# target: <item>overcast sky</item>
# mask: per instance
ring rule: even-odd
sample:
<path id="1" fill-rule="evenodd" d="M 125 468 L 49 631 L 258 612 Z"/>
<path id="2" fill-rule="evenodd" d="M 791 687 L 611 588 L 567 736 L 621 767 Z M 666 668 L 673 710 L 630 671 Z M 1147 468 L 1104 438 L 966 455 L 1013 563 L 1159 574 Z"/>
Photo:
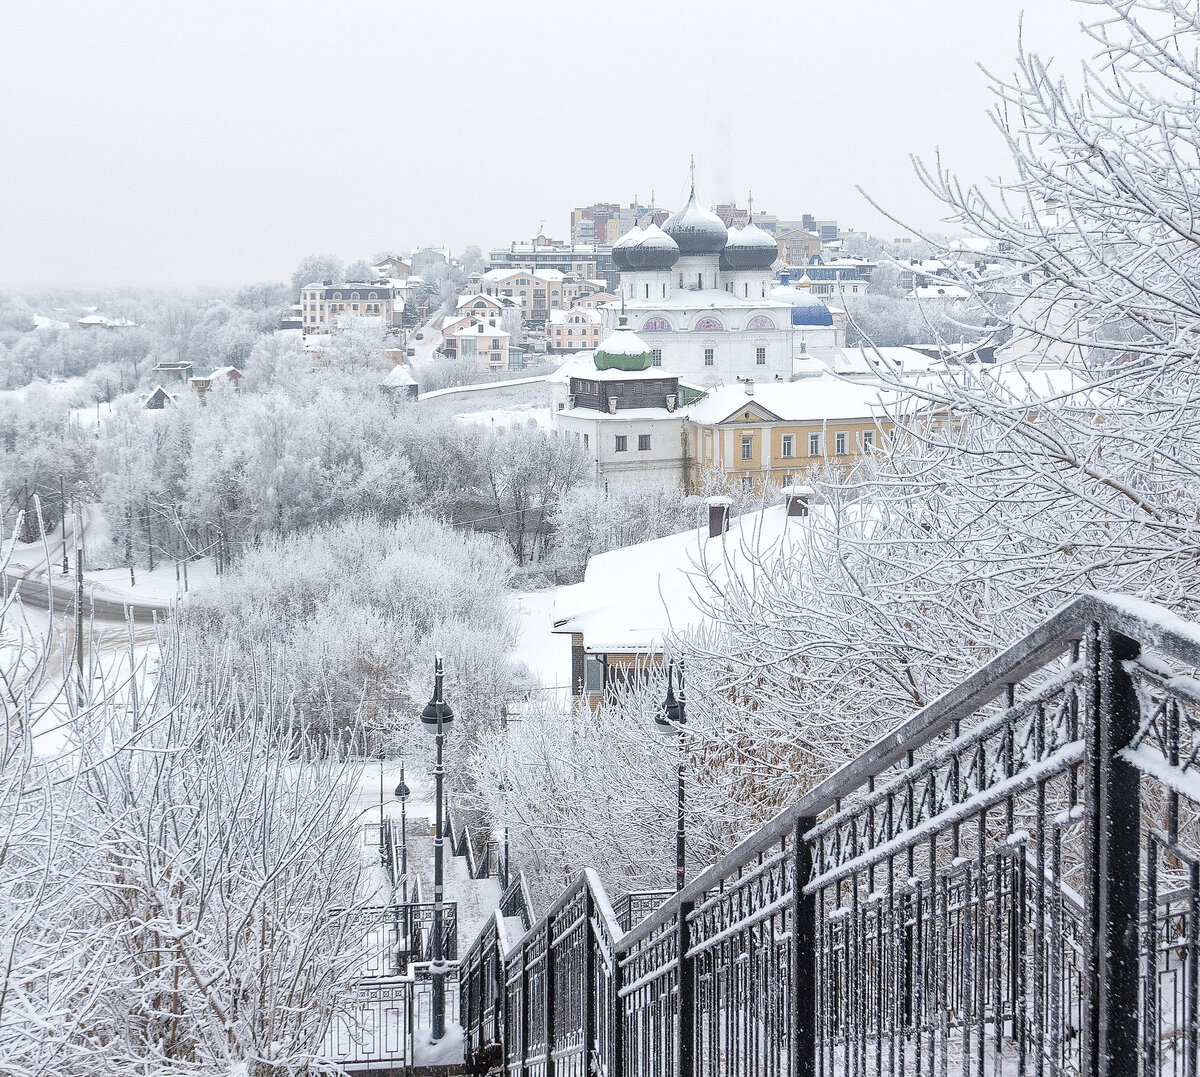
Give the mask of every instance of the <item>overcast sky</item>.
<path id="1" fill-rule="evenodd" d="M 7 5 L 0 35 L 0 284 L 223 284 L 285 278 L 308 252 L 333 252 L 348 260 L 415 245 L 488 246 L 545 232 L 567 238 L 572 206 L 642 197 L 674 209 L 686 195 L 688 156 L 695 154 L 698 192 L 708 204 L 755 195 L 755 206 L 789 218 L 807 212 L 890 237 L 899 234 L 854 189 L 861 185 L 905 220 L 936 227 L 937 208 L 914 180 L 908 156 L 940 150 L 964 177 L 981 178 L 1004 171 L 1003 150 L 985 115 L 991 96 L 979 65 L 1011 72 L 1023 5 L 1026 43 L 1074 68 L 1086 50 L 1077 22 L 1086 11 L 1068 0 L 854 0 L 850 3 L 617 0 L 592 5 L 556 2 L 228 0 L 191 4 L 155 0 L 49 1 Z"/>

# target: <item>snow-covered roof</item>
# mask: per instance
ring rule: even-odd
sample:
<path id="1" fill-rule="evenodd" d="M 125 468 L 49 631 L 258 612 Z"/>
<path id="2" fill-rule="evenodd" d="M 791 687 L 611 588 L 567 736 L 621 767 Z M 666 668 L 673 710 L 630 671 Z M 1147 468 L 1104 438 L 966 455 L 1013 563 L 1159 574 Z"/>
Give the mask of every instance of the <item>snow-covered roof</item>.
<path id="1" fill-rule="evenodd" d="M 968 290 L 958 285 L 947 283 L 935 283 L 917 287 L 905 295 L 905 299 L 955 301 L 968 299 L 971 295 Z"/>
<path id="2" fill-rule="evenodd" d="M 33 317 L 34 326 L 35 330 L 43 331 L 50 330 L 64 330 L 69 328 L 69 323 L 59 320 L 35 314 Z"/>
<path id="3" fill-rule="evenodd" d="M 749 578 L 758 564 L 788 553 L 795 543 L 805 541 L 808 531 L 805 517 L 788 517 L 782 504 L 731 519 L 726 534 L 710 539 L 707 525 L 590 557 L 583 582 L 559 589 L 552 611 L 552 631 L 560 633 L 582 632 L 585 650 L 594 653 L 651 653 L 661 650 L 666 636 L 700 625 L 706 618 L 702 603 L 715 597 L 714 588 L 733 578 Z M 705 565 L 712 571 L 712 582 L 705 576 Z"/>
<path id="4" fill-rule="evenodd" d="M 482 279 L 495 281 L 504 280 L 514 276 L 524 276 L 535 277 L 550 283 L 560 283 L 564 278 L 563 273 L 555 269 L 540 267 L 535 270 L 519 267 L 507 267 L 505 268 L 492 269 L 484 273 Z"/>
<path id="5" fill-rule="evenodd" d="M 669 298 L 649 299 L 631 299 L 626 301 L 627 309 L 641 311 L 668 310 L 746 309 L 753 308 L 773 310 L 784 310 L 790 305 L 772 298 L 740 297 L 721 289 L 676 290 Z"/>
<path id="6" fill-rule="evenodd" d="M 389 388 L 413 385 L 417 384 L 415 379 L 407 368 L 402 364 L 397 364 L 382 381 L 382 385 Z"/>
<path id="7" fill-rule="evenodd" d="M 551 311 L 549 319 L 551 325 L 574 323 L 601 324 L 602 318 L 598 311 L 591 308 L 579 307 L 572 307 L 565 309 L 556 309 Z"/>
<path id="8" fill-rule="evenodd" d="M 845 381 L 828 374 L 793 382 L 765 382 L 754 385 L 751 396 L 741 384 L 711 390 L 707 397 L 685 408 L 686 415 L 696 423 L 716 424 L 749 410 L 765 411 L 781 421 L 802 422 L 832 421 L 878 417 L 883 413 L 882 401 L 895 400 L 896 394 L 871 383 Z"/>
<path id="9" fill-rule="evenodd" d="M 455 329 L 451 335 L 455 336 L 474 335 L 508 338 L 509 333 L 498 327 L 486 325 L 471 318 L 472 324 L 463 325 Z"/>

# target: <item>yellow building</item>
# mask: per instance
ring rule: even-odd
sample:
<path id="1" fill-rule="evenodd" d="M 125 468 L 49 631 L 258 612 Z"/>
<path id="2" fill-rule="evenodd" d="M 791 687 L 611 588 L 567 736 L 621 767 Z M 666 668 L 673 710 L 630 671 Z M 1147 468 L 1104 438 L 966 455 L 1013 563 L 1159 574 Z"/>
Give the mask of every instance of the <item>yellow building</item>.
<path id="1" fill-rule="evenodd" d="M 695 489 L 705 474 L 723 475 L 728 489 L 760 493 L 768 484 L 781 487 L 801 481 L 809 471 L 829 465 L 849 467 L 866 453 L 878 451 L 891 428 L 883 409 L 884 391 L 876 384 L 843 381 L 829 375 L 788 382 L 739 385 L 712 390 L 707 397 L 688 408 L 690 473 L 683 480 L 689 489 Z"/>
<path id="2" fill-rule="evenodd" d="M 568 305 L 563 274 L 555 270 L 548 269 L 535 272 L 519 268 L 491 270 L 481 276 L 475 286 L 478 294 L 509 298 L 520 306 L 523 321 L 545 322 L 553 310 L 562 309 Z"/>
<path id="3" fill-rule="evenodd" d="M 354 281 L 337 284 L 330 282 L 314 282 L 303 286 L 301 300 L 302 331 L 306 337 L 316 333 L 329 333 L 344 317 L 380 317 L 385 325 L 392 325 L 395 294 L 394 286 L 387 280 L 372 281 Z"/>

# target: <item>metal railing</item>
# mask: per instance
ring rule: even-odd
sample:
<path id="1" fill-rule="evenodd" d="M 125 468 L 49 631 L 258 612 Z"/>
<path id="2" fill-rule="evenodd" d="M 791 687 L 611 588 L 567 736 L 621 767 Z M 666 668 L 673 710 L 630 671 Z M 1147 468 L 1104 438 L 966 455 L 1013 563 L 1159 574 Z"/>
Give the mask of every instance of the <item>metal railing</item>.
<path id="1" fill-rule="evenodd" d="M 470 878 L 477 879 L 493 877 L 501 880 L 502 887 L 508 885 L 508 866 L 505 862 L 503 843 L 493 839 L 484 840 L 478 848 L 469 826 L 459 826 L 453 811 L 447 802 L 445 827 L 451 855 L 464 857 Z"/>
<path id="2" fill-rule="evenodd" d="M 468 1057 L 501 1043 L 506 1073 L 523 1077 L 642 1077 L 960 1074 L 1196 1075 L 1200 938 L 1200 714 L 1200 629 L 1149 605 L 1101 596 L 1079 598 L 816 787 L 640 921 L 623 926 L 594 874 L 586 870 L 521 938 L 509 938 L 500 917 L 487 925 L 461 964 Z"/>

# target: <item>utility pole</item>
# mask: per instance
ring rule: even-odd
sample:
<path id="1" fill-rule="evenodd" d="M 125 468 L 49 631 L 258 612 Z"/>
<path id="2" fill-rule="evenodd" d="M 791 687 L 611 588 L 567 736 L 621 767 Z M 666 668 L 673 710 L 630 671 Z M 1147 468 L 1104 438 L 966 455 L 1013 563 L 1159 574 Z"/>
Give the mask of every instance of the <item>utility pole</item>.
<path id="1" fill-rule="evenodd" d="M 60 512 L 62 524 L 62 575 L 65 576 L 69 574 L 69 564 L 66 533 L 67 533 L 67 509 L 65 499 L 65 490 L 63 476 L 60 473 Z"/>
<path id="2" fill-rule="evenodd" d="M 445 1037 L 445 970 L 442 941 L 444 889 L 443 868 L 443 795 L 444 783 L 443 746 L 445 727 L 454 719 L 453 711 L 443 698 L 443 662 L 441 653 L 435 654 L 435 683 L 433 697 L 423 710 L 421 716 L 422 723 L 435 734 L 436 755 L 435 771 L 434 908 L 433 912 L 431 968 L 432 982 L 432 1022 L 431 1039 L 435 1042 Z"/>
<path id="3" fill-rule="evenodd" d="M 86 683 L 84 675 L 83 650 L 83 601 L 84 597 L 83 576 L 83 558 L 84 554 L 83 541 L 82 512 L 79 502 L 76 500 L 74 515 L 74 539 L 76 570 L 76 632 L 75 645 L 80 701 L 84 698 Z"/>
<path id="4" fill-rule="evenodd" d="M 153 547 L 153 543 L 151 525 L 150 506 L 148 494 L 145 499 L 145 516 L 148 550 L 149 572 L 154 572 Z"/>
<path id="5" fill-rule="evenodd" d="M 129 570 L 131 586 L 136 586 L 133 558 L 133 550 L 132 546 L 133 538 L 133 521 L 132 500 L 127 501 L 126 512 L 125 554 Z"/>

